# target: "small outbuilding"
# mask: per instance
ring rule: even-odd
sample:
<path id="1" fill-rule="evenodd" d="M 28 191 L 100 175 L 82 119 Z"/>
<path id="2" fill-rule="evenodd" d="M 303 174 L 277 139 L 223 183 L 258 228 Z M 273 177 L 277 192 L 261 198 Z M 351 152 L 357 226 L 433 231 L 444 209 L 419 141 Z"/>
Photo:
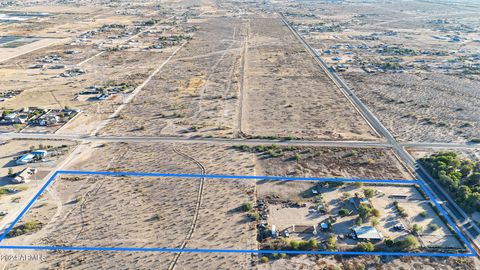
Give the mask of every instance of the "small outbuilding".
<path id="1" fill-rule="evenodd" d="M 29 182 L 31 177 L 36 173 L 37 173 L 37 169 L 31 168 L 26 168 L 23 170 L 14 177 L 11 182 L 14 184 L 27 183 Z"/>
<path id="2" fill-rule="evenodd" d="M 352 226 L 353 235 L 354 235 L 356 239 L 362 240 L 375 241 L 379 241 L 383 240 L 383 235 L 374 228 L 375 227 L 369 226 L 354 226 L 353 228 Z"/>

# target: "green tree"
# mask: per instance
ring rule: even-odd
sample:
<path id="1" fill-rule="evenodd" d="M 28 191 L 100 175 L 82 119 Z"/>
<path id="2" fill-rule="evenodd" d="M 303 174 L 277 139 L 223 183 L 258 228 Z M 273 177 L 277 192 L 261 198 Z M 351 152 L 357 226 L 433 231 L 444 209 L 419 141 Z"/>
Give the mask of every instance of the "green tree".
<path id="1" fill-rule="evenodd" d="M 365 204 L 360 204 L 360 206 L 358 208 L 359 215 L 362 219 L 363 220 L 368 220 L 369 217 L 371 213 L 372 209 Z"/>
<path id="2" fill-rule="evenodd" d="M 469 176 L 467 180 L 467 184 L 470 186 L 479 186 L 480 184 L 480 173 L 478 172 L 474 172 Z"/>
<path id="3" fill-rule="evenodd" d="M 306 244 L 306 249 L 309 250 L 314 250 L 318 248 L 318 243 L 316 239 L 310 239 Z"/>
<path id="4" fill-rule="evenodd" d="M 363 223 L 363 219 L 359 216 L 359 218 L 358 216 L 355 222 L 356 225 L 359 226 Z"/>
<path id="5" fill-rule="evenodd" d="M 356 270 L 365 270 L 365 265 L 360 263 L 358 265 L 357 263 Z"/>
<path id="6" fill-rule="evenodd" d="M 299 250 L 301 245 L 300 241 L 296 240 L 293 240 L 289 242 L 289 245 L 292 250 Z"/>
<path id="7" fill-rule="evenodd" d="M 460 172 L 462 175 L 462 177 L 466 177 L 470 175 L 472 173 L 473 169 L 472 165 L 468 164 L 465 164 L 461 167 Z"/>
<path id="8" fill-rule="evenodd" d="M 471 189 L 467 186 L 463 185 L 459 187 L 457 194 L 458 199 L 463 202 L 468 200 L 469 197 L 472 193 Z"/>

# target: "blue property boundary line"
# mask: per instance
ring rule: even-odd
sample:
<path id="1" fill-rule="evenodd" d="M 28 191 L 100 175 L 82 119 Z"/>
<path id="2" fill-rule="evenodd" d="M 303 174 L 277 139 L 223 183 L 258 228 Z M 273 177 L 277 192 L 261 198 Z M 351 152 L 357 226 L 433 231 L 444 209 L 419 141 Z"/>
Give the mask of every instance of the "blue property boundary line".
<path id="1" fill-rule="evenodd" d="M 260 250 L 238 249 L 191 249 L 187 248 L 183 249 L 172 248 L 124 247 L 91 247 L 69 246 L 30 246 L 0 245 L 0 249 L 27 250 L 58 250 L 81 251 L 118 251 L 141 252 L 164 252 L 209 253 L 242 253 L 265 254 L 279 254 L 277 253 L 294 254 L 329 255 L 363 255 L 386 256 L 456 257 L 466 257 L 475 256 L 476 252 L 454 223 L 447 214 L 441 205 L 436 202 L 433 196 L 421 181 L 415 180 L 354 179 L 340 178 L 296 177 L 272 176 L 246 176 L 224 175 L 184 174 L 153 173 L 131 172 L 82 171 L 65 171 L 61 170 L 53 173 L 52 175 L 20 213 L 0 237 L 0 244 L 11 230 L 31 207 L 39 197 L 58 175 L 64 174 L 71 175 L 94 175 L 117 176 L 165 177 L 188 178 L 234 179 L 247 180 L 267 180 L 278 181 L 282 180 L 295 181 L 343 182 L 352 183 L 358 182 L 365 183 L 390 184 L 399 184 L 418 185 L 447 221 L 467 247 L 470 253 L 419 253 L 397 252 L 366 252 L 344 251 L 306 251 L 284 250 Z"/>

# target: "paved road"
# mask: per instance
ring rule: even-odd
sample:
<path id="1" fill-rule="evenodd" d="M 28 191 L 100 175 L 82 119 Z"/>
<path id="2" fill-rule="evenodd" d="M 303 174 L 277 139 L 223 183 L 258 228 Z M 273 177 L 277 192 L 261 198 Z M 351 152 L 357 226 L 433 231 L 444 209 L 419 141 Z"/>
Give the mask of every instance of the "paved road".
<path id="1" fill-rule="evenodd" d="M 72 140 L 86 142 L 190 142 L 192 143 L 199 142 L 236 145 L 238 144 L 255 145 L 261 145 L 272 144 L 294 146 L 307 146 L 330 147 L 365 147 L 392 148 L 392 145 L 387 142 L 377 141 L 342 141 L 320 140 L 292 140 L 270 139 L 229 138 L 197 137 L 161 136 L 107 136 L 85 135 L 56 134 L 34 133 L 0 133 L 0 140 L 17 139 L 37 139 L 60 140 Z M 480 149 L 480 144 L 443 143 L 398 143 L 402 147 L 412 149 Z"/>
<path id="2" fill-rule="evenodd" d="M 72 140 L 90 142 L 193 142 L 191 143 L 200 142 L 224 144 L 229 144 L 233 145 L 238 144 L 256 145 L 275 144 L 282 145 L 305 146 L 358 147 L 369 147 L 390 148 L 393 146 L 387 142 L 377 141 L 353 141 L 345 140 L 341 141 L 323 140 L 292 140 L 270 139 L 229 138 L 207 137 L 198 137 L 194 136 L 190 137 L 170 136 L 107 136 L 85 135 L 57 134 L 33 133 L 0 133 L 0 140 L 17 139 L 38 139 L 61 140 Z M 415 149 L 480 149 L 480 144 L 444 143 L 419 143 L 399 143 L 400 147 Z"/>
<path id="3" fill-rule="evenodd" d="M 430 175 L 421 167 L 417 165 L 414 159 L 406 150 L 404 146 L 399 143 L 389 131 L 378 119 L 351 90 L 346 84 L 336 73 L 332 71 L 324 60 L 320 56 L 316 50 L 310 46 L 296 30 L 288 22 L 284 16 L 280 14 L 284 23 L 303 45 L 306 49 L 314 58 L 330 79 L 334 82 L 375 130 L 384 137 L 402 162 L 413 172 L 415 172 L 419 180 L 423 182 L 430 191 L 434 194 L 436 198 L 443 202 L 443 206 L 447 209 L 448 213 L 453 216 L 456 221 L 474 244 L 480 248 L 480 230 L 469 218 L 464 212 L 436 182 L 432 180 Z M 428 144 L 431 145 L 439 145 L 437 144 Z M 419 144 L 411 144 L 411 146 Z"/>

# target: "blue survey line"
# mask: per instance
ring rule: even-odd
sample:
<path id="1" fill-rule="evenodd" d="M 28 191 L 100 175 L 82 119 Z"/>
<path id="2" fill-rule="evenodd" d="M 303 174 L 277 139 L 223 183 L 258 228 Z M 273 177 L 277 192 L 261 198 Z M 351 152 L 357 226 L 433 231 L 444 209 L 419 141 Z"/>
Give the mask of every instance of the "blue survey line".
<path id="1" fill-rule="evenodd" d="M 68 246 L 0 246 L 0 249 L 38 250 L 59 250 L 82 251 L 119 251 L 142 252 L 166 252 L 175 253 L 179 252 L 192 253 L 242 253 L 265 254 L 278 254 L 282 253 L 289 254 L 327 255 L 360 255 L 383 256 L 413 256 L 446 257 L 468 257 L 475 256 L 475 254 L 467 253 L 417 253 L 395 252 L 371 252 L 337 251 L 319 251 L 273 250 L 261 250 L 239 249 L 195 249 L 187 248 L 183 249 L 175 248 L 157 248 L 113 247 L 90 247 Z"/>
<path id="2" fill-rule="evenodd" d="M 475 251 L 443 209 L 434 199 L 432 195 L 426 188 L 422 182 L 415 180 L 352 179 L 346 178 L 291 177 L 277 176 L 251 176 L 219 175 L 187 174 L 152 173 L 134 172 L 83 171 L 56 171 L 48 180 L 10 225 L 0 237 L 1 243 L 14 226 L 24 215 L 38 198 L 58 175 L 64 174 L 71 175 L 94 175 L 127 176 L 164 177 L 189 178 L 239 179 L 250 180 L 270 180 L 277 181 L 281 180 L 296 181 L 348 182 L 353 183 L 357 182 L 368 183 L 409 184 L 418 184 L 443 215 L 469 249 L 471 253 L 419 253 L 397 252 L 367 252 L 345 251 L 307 251 L 285 250 L 260 250 L 238 249 L 184 249 L 172 248 L 120 247 L 92 247 L 70 246 L 20 246 L 10 245 L 0 246 L 0 249 L 44 250 L 98 251 L 119 251 L 142 252 L 178 252 L 201 253 L 242 253 L 265 254 L 276 254 L 280 253 L 291 254 L 332 255 L 362 255 L 385 256 L 418 256 L 441 257 L 467 257 L 476 255 Z"/>
<path id="3" fill-rule="evenodd" d="M 203 174 L 179 174 L 157 173 L 129 172 L 120 172 L 98 171 L 58 171 L 59 174 L 89 175 L 101 175 L 124 176 L 140 176 L 155 177 L 198 178 L 227 179 L 263 180 L 278 180 L 301 181 L 346 182 L 380 183 L 397 184 L 412 184 L 416 183 L 416 180 L 403 180 L 369 179 L 338 178 L 301 177 L 275 176 L 263 176 L 229 175 Z"/>
<path id="4" fill-rule="evenodd" d="M 470 251 L 473 254 L 477 253 L 475 251 L 468 241 L 463 235 L 452 220 L 450 218 L 446 212 L 440 204 L 435 200 L 433 196 L 428 190 L 422 181 L 417 181 L 417 183 L 421 188 L 424 191 L 440 212 L 446 219 L 449 224 L 454 230 L 464 243 Z"/>
<path id="5" fill-rule="evenodd" d="M 4 239 L 9 232 L 14 226 L 28 210 L 49 185 L 56 177 L 59 173 L 57 170 L 48 180 L 36 194 L 21 212 L 10 225 L 4 232 L 0 237 L 0 243 Z"/>

